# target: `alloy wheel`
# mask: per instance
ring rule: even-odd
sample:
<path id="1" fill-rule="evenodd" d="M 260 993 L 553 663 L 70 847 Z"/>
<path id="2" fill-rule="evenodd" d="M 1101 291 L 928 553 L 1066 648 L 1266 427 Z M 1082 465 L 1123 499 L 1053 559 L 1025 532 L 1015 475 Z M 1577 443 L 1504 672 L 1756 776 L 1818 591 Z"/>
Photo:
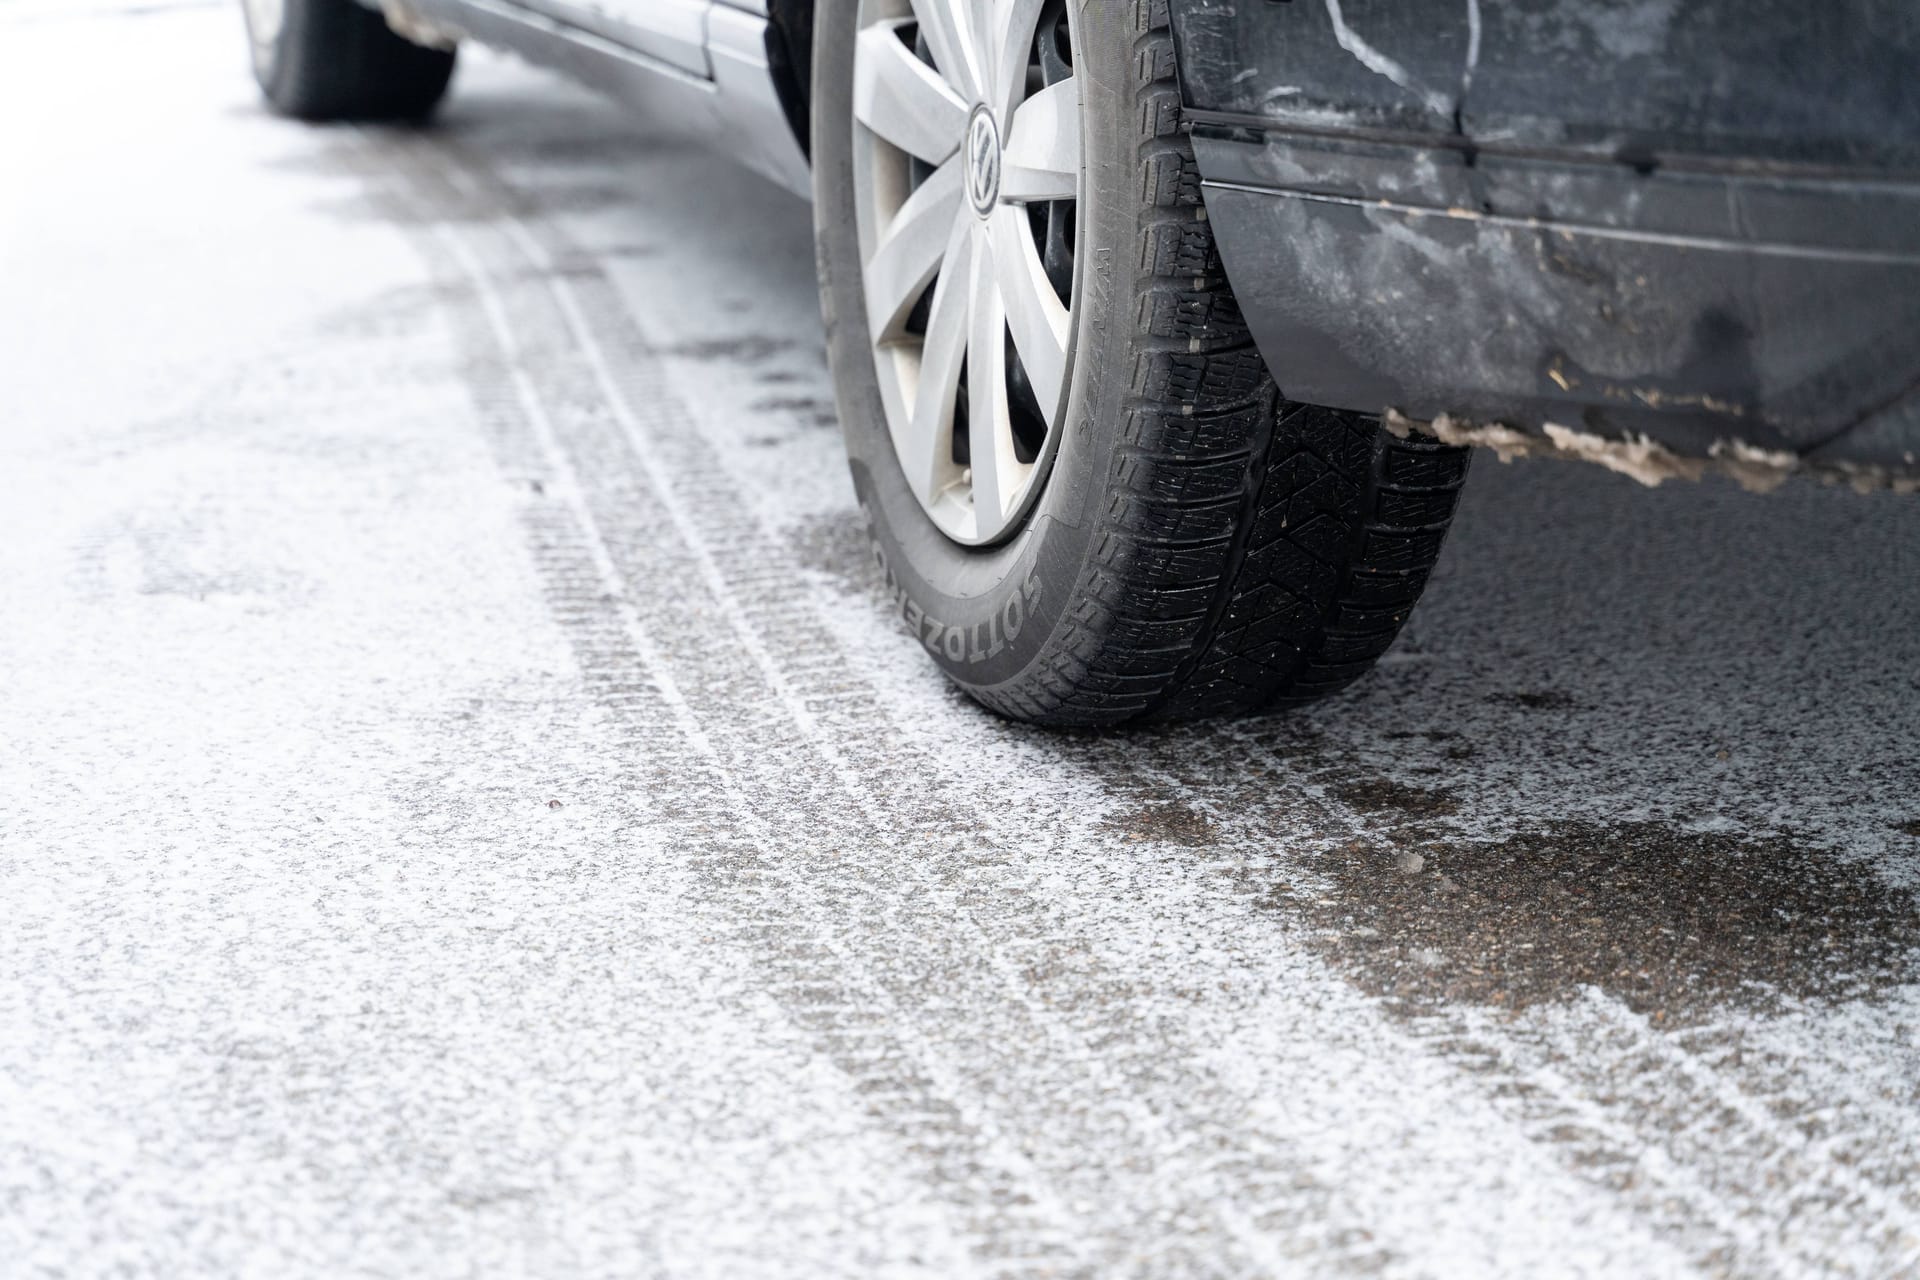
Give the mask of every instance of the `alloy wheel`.
<path id="1" fill-rule="evenodd" d="M 909 486 L 938 528 L 960 544 L 989 545 L 1016 531 L 1046 482 L 1064 417 L 1073 355 L 1074 254 L 1081 184 L 1079 92 L 1073 73 L 1073 34 L 1065 0 L 862 0 L 854 62 L 854 177 L 864 289 L 871 341 L 890 437 Z"/>

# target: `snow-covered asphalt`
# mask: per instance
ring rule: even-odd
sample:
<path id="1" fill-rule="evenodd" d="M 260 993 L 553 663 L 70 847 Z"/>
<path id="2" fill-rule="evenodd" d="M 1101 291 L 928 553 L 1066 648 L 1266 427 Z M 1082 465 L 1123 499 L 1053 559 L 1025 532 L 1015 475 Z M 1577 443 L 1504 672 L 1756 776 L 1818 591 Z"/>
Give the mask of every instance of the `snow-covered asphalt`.
<path id="1" fill-rule="evenodd" d="M 846 483 L 816 315 L 808 209 L 743 172 L 516 63 L 471 57 L 436 132 L 298 128 L 257 108 L 233 10 L 0 0 L 0 1252 L 0 1276 L 1903 1276 L 1920 1262 L 1920 500 L 1794 486 L 1760 498 L 1721 483 L 1649 491 L 1592 468 L 1482 460 L 1430 598 L 1382 670 L 1327 706 L 1281 719 L 1089 737 L 1000 723 L 950 691 L 886 610 Z"/>

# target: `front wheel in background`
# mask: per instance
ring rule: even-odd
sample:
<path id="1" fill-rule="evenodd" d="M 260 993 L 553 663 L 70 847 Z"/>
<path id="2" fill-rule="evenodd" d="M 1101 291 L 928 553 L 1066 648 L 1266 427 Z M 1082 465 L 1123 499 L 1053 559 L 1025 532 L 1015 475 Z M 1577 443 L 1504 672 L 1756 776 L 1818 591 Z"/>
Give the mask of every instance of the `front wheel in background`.
<path id="1" fill-rule="evenodd" d="M 455 64 L 455 51 L 416 44 L 395 33 L 380 12 L 351 0 L 243 0 L 255 75 L 270 106 L 279 114 L 310 121 L 355 120 L 418 120 L 429 116 L 446 92 Z"/>
<path id="2" fill-rule="evenodd" d="M 1344 688 L 1386 651 L 1417 599 L 1438 554 L 1467 466 L 1467 451 L 1389 435 L 1374 418 L 1286 402 L 1253 344 L 1216 251 L 1182 117 L 1165 4 L 1144 0 L 819 0 L 816 16 L 812 151 L 823 314 L 854 479 L 888 583 L 904 621 L 948 675 L 989 708 L 1036 724 L 1091 725 L 1248 712 L 1306 701 Z"/>

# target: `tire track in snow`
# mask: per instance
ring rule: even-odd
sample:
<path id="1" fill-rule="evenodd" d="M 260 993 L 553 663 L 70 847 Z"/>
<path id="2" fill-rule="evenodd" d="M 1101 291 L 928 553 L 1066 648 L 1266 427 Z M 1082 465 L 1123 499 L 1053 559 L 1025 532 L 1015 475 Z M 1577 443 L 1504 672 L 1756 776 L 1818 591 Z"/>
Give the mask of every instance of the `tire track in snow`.
<path id="1" fill-rule="evenodd" d="M 623 388 L 602 363 L 602 392 L 615 404 L 654 406 L 632 458 L 603 458 L 606 472 L 618 472 L 657 456 L 675 469 L 659 490 L 670 503 L 680 493 L 684 520 L 705 520 L 713 527 L 692 529 L 689 543 L 707 562 L 710 583 L 720 564 L 746 571 L 717 584 L 716 596 L 731 603 L 741 640 L 752 649 L 757 635 L 819 632 L 818 643 L 798 646 L 802 658 L 782 669 L 763 651 L 756 655 L 775 680 L 788 680 L 805 695 L 795 723 L 814 730 L 808 746 L 841 775 L 853 803 L 864 805 L 902 772 L 897 755 L 870 727 L 886 713 L 873 696 L 845 674 L 844 658 L 819 626 L 811 600 L 795 589 L 787 555 L 768 546 L 764 532 L 741 520 L 738 498 L 698 437 L 672 427 L 680 411 L 654 373 L 636 360 L 622 363 Z M 1120 1000 L 1098 1003 L 1106 1017 L 1081 1031 L 1102 1056 L 1112 1056 L 1122 1033 L 1131 1033 L 1136 1052 L 1119 1057 L 1135 1089 L 1156 1091 L 1155 1108 L 1179 1119 L 1181 1134 L 1194 1129 L 1216 1145 L 1245 1147 L 1248 1129 L 1227 1119 L 1266 1099 L 1223 1090 L 1210 1066 L 1196 1073 L 1187 1063 L 1206 1063 L 1207 1056 L 1166 1042 L 1167 1029 Z M 1297 1235 L 1315 1215 L 1303 1212 L 1283 1213 L 1277 1204 L 1300 1200 L 1300 1173 L 1277 1161 L 1229 1152 L 1199 1167 L 1207 1180 L 1229 1179 L 1229 1198 L 1260 1206 L 1254 1217 L 1288 1237 Z M 576 340 L 591 345 L 593 330 L 617 334 L 631 325 L 610 285 L 562 241 L 550 250 L 522 231 L 518 237 L 533 266 L 553 273 L 557 294 L 598 292 L 602 297 L 590 323 L 578 312 L 571 318 Z M 1385 1262 L 1367 1227 L 1346 1228 L 1333 1247 L 1323 1243 L 1313 1253 L 1323 1265 L 1338 1247 L 1355 1250 L 1356 1264 L 1369 1269 Z M 1063 945 L 1043 917 L 1022 921 L 998 947 L 1002 952 L 1037 934 L 1057 953 Z M 907 817 L 922 830 L 954 829 L 951 812 L 922 810 Z M 651 571 L 646 559 L 659 560 L 661 537 L 649 538 L 634 569 L 637 577 Z M 1022 902 L 1018 877 L 1006 879 L 996 896 Z M 870 812 L 874 831 L 897 830 L 897 818 Z M 845 753 L 864 749 L 873 757 L 849 774 Z M 821 716 L 838 717 L 822 752 Z M 509 206 L 516 198 L 511 191 L 495 191 L 484 198 Z M 1079 975 L 1065 996 L 1085 995 L 1089 978 Z M 1165 1081 L 1169 1061 L 1182 1064 L 1181 1079 Z M 554 228 L 539 221 L 536 233 L 553 238 Z M 1384 1090 L 1382 1108 L 1399 1105 Z M 996 871 L 1012 863 L 1002 855 L 994 864 Z M 1113 1026 L 1115 1010 L 1128 1025 Z M 1210 1116 L 1196 1101 L 1213 1106 Z"/>
<path id="2" fill-rule="evenodd" d="M 656 637 L 662 664 L 685 664 L 686 731 L 698 734 L 719 776 L 738 790 L 730 819 L 752 826 L 760 813 L 804 814 L 807 827 L 759 831 L 760 850 L 799 844 L 806 889 L 820 898 L 816 913 L 823 920 L 891 922 L 914 913 L 911 929 L 863 931 L 844 924 L 834 931 L 836 949 L 891 988 L 882 995 L 908 1007 L 931 984 L 989 1024 L 957 1028 L 953 1040 L 991 1049 L 971 1066 L 972 1088 L 1014 1119 L 1035 1125 L 1064 1123 L 1043 1108 L 1047 1098 L 1081 1096 L 1109 1100 L 1089 1114 L 1064 1113 L 1084 1129 L 1059 1143 L 1065 1150 L 1099 1150 L 1102 1130 L 1145 1130 L 1143 1145 L 1172 1153 L 1176 1145 L 1120 1088 L 1101 1056 L 1062 1042 L 1066 1030 L 1008 980 L 1004 964 L 981 966 L 982 948 L 963 915 L 957 929 L 935 929 L 916 911 L 917 887 L 845 858 L 847 847 L 881 840 L 911 846 L 916 834 L 898 831 L 857 791 L 822 806 L 815 779 L 837 768 L 832 759 L 805 761 L 826 739 L 804 732 L 821 707 L 836 706 L 856 724 L 876 712 L 827 644 L 822 646 L 811 697 L 802 701 L 770 663 L 756 671 L 716 645 L 706 609 L 740 608 L 727 583 L 712 579 L 707 597 L 696 605 L 687 586 L 703 574 L 669 512 L 663 485 L 635 487 L 647 465 L 607 412 L 610 388 L 585 359 L 564 378 L 554 372 L 570 362 L 565 349 L 583 336 L 579 325 L 541 325 L 533 390 L 557 424 L 556 445 L 583 480 L 583 501 L 618 587 L 654 607 L 639 624 Z M 1177 1268 L 1228 1274 L 1278 1270 L 1284 1261 L 1265 1232 L 1201 1178 L 1171 1199 L 1170 1216 L 1216 1225 Z M 480 285 L 511 291 L 513 327 L 525 332 L 554 304 L 541 301 L 543 263 L 529 267 L 503 236 L 492 246 L 494 265 L 472 264 Z M 1269 1159 L 1248 1161 L 1302 1203 L 1287 1214 L 1295 1232 L 1309 1235 L 1330 1217 L 1327 1189 L 1309 1186 L 1296 1168 Z M 870 1096 L 892 1099 L 925 1081 L 912 1072 L 875 1085 Z M 990 1231 L 975 1252 L 1025 1246 L 1017 1229 Z M 994 1084 L 1014 1064 L 1040 1085 L 1014 1093 Z M 939 1052 L 918 1044 L 910 1055 L 917 1072 L 938 1075 Z M 1237 1241 L 1247 1251 L 1241 1260 L 1208 1256 L 1222 1248 L 1214 1236 Z M 923 876 L 918 888 L 932 899 L 952 898 L 954 891 Z M 914 1120 L 881 1114 L 889 1129 L 914 1134 Z M 431 190 L 440 173 L 428 166 L 408 176 Z M 1380 1251 L 1366 1247 L 1358 1260 L 1362 1270 L 1377 1270 Z M 747 585 L 762 594 L 778 590 L 770 572 Z M 1078 1202 L 1097 1205 L 1104 1186 L 1082 1187 Z M 1336 1259 L 1338 1250 L 1323 1241 L 1313 1251 L 1323 1265 Z M 952 815 L 941 815 L 918 833 L 952 827 Z M 437 198 L 463 202 L 471 195 L 447 188 Z M 494 229 L 468 223 L 466 234 L 477 239 Z M 894 1015 L 898 1030 L 927 1021 Z M 1010 1063 L 1008 1054 L 1030 1044 L 1039 1048 Z M 1066 1169 L 1060 1172 L 1108 1176 L 1107 1171 Z M 415 151 L 406 159 L 432 166 Z"/>
<path id="3" fill-rule="evenodd" d="M 526 370 L 526 353 L 494 275 L 478 260 L 465 237 L 437 219 L 415 242 L 442 283 L 464 289 L 486 321 L 482 344 L 468 346 L 477 396 L 498 408 L 508 398 L 514 410 L 500 421 L 500 455 L 514 473 L 542 477 L 554 501 L 539 508 L 527 526 L 536 564 L 552 595 L 556 620 L 568 637 L 587 682 L 626 734 L 648 798 L 698 835 L 687 861 L 704 886 L 688 903 L 734 945 L 747 947 L 760 963 L 763 989 L 847 1079 L 879 1131 L 900 1143 L 902 1159 L 934 1198 L 946 1206 L 966 1258 L 996 1275 L 1077 1273 L 1064 1216 L 1033 1184 L 1018 1153 L 953 1099 L 960 1091 L 939 1086 L 924 1048 L 896 1034 L 903 1020 L 823 920 L 829 913 L 799 905 L 806 888 L 770 851 L 780 847 L 759 809 L 733 784 L 723 755 L 668 672 L 667 660 L 630 601 L 548 409 Z M 829 855 L 816 845 L 802 863 Z M 505 398 L 485 383 L 506 383 Z M 800 833 L 782 831 L 786 844 Z"/>
<path id="4" fill-rule="evenodd" d="M 1683 1035 L 1655 1027 L 1602 992 L 1587 992 L 1561 1006 L 1520 1017 L 1469 1006 L 1423 1011 L 1407 1023 L 1439 1051 L 1488 1074 L 1489 1096 L 1532 1131 L 1549 1137 L 1571 1166 L 1611 1187 L 1663 1230 L 1689 1240 L 1697 1264 L 1710 1271 L 1791 1275 L 1846 1259 L 1850 1274 L 1897 1272 L 1920 1263 L 1919 1188 L 1897 1158 L 1877 1171 L 1820 1155 L 1781 1113 L 1787 1109 L 1733 1053 L 1726 1069 L 1689 1050 Z M 1247 788 L 1237 785 L 1229 759 L 1265 754 L 1254 732 L 1229 726 L 1199 739 L 1217 760 L 1187 770 L 1187 786 L 1216 812 L 1234 840 L 1258 840 L 1258 829 L 1243 816 L 1258 811 Z M 1321 783 L 1338 768 L 1296 779 L 1328 844 L 1382 839 L 1381 826 L 1342 802 Z M 1884 1137 L 1915 1130 L 1914 1110 L 1883 1098 L 1862 1100 L 1854 1122 Z"/>
<path id="5" fill-rule="evenodd" d="M 1609 1093 L 1604 1072 L 1568 1073 L 1550 1056 L 1532 1055 L 1537 1078 L 1489 1082 L 1501 1096 L 1527 1096 L 1526 1121 L 1530 1133 L 1551 1134 L 1566 1164 L 1590 1178 L 1595 1170 L 1633 1170 L 1631 1203 L 1664 1231 L 1694 1238 L 1694 1255 L 1704 1267 L 1717 1268 L 1726 1257 L 1739 1257 L 1746 1274 L 1784 1274 L 1796 1270 L 1800 1262 L 1820 1258 L 1825 1245 L 1813 1238 L 1779 1242 L 1754 1225 L 1767 1223 L 1784 1208 L 1771 1198 L 1755 1201 L 1740 1187 L 1722 1188 L 1699 1169 L 1662 1151 L 1661 1144 L 1677 1131 L 1674 1116 L 1660 1122 L 1635 1121 L 1628 1109 L 1602 1110 L 1592 1099 Z M 1667 1061 L 1670 1069 L 1655 1072 L 1648 1078 L 1655 1096 L 1669 1086 L 1678 1095 L 1687 1076 L 1686 1064 L 1667 1059 L 1673 1048 L 1658 1032 L 1645 1028 L 1643 1048 L 1658 1047 L 1660 1054 L 1642 1061 Z M 1484 1029 L 1467 1036 L 1461 1022 L 1423 1022 L 1421 1032 L 1450 1056 L 1462 1045 L 1487 1045 Z M 1322 792 L 1316 800 L 1327 821 L 1352 833 L 1368 831 L 1366 821 Z M 1739 1117 L 1753 1142 L 1791 1139 L 1759 1109 L 1748 1108 Z M 1831 1172 L 1848 1182 L 1847 1171 L 1808 1169 L 1813 1199 L 1830 1198 L 1822 1186 Z M 1460 1060 L 1482 1070 L 1487 1053 L 1468 1050 Z M 1693 1207 L 1677 1215 L 1672 1202 L 1676 1198 Z M 1232 776 L 1234 766 L 1224 763 L 1214 776 Z M 1595 1177 L 1595 1181 L 1613 1190 L 1614 1181 Z M 1887 1203 L 1868 1192 L 1865 1203 Z M 1607 1058 L 1606 1065 L 1618 1068 L 1624 1060 Z M 1248 842 L 1257 842 L 1260 833 L 1247 831 Z M 1472 1020 L 1472 1011 L 1462 1011 L 1461 1019 Z"/>
<path id="6" fill-rule="evenodd" d="M 1768 1032 L 1769 1018 L 1724 1021 L 1715 1036 L 1726 1043 L 1710 1054 L 1691 1046 L 1708 1038 L 1684 1025 L 1660 1028 L 1610 993 L 1584 988 L 1559 1006 L 1516 1017 L 1468 1007 L 1413 1015 L 1428 1034 L 1484 1046 L 1493 1061 L 1527 1064 L 1519 1086 L 1502 1095 L 1541 1101 L 1523 1082 L 1529 1072 L 1557 1079 L 1570 1111 L 1555 1127 L 1569 1136 L 1585 1134 L 1586 1164 L 1617 1170 L 1617 1179 L 1654 1214 L 1668 1211 L 1640 1186 L 1648 1177 L 1680 1187 L 1727 1236 L 1724 1244 L 1701 1255 L 1703 1266 L 1720 1266 L 1728 1246 L 1747 1264 L 1791 1274 L 1806 1266 L 1829 1268 L 1844 1260 L 1850 1274 L 1868 1275 L 1920 1267 L 1920 1188 L 1912 1155 L 1920 1143 L 1920 1078 L 1911 1056 L 1856 1054 L 1843 1066 L 1796 1053 L 1785 1072 L 1780 1056 L 1795 1050 Z M 1382 824 L 1342 801 L 1326 784 L 1353 778 L 1338 762 L 1302 778 L 1335 841 L 1383 839 Z M 1810 1091 L 1832 1103 L 1818 1142 L 1793 1117 Z M 1894 991 L 1880 998 L 1895 1035 L 1903 996 Z M 1613 1135 L 1613 1155 L 1592 1143 L 1601 1134 Z M 1249 756 L 1264 753 L 1250 732 L 1243 749 Z"/>
<path id="7" fill-rule="evenodd" d="M 1626 1108 L 1602 1102 L 1616 1089 L 1606 1074 L 1622 1064 L 1607 1056 L 1588 1071 L 1569 1071 L 1566 1059 L 1532 1049 L 1500 1016 L 1465 1007 L 1398 1022 L 1410 1039 L 1403 1052 L 1429 1054 L 1457 1069 L 1496 1116 L 1551 1158 L 1560 1173 L 1587 1181 L 1710 1274 L 1797 1275 L 1801 1263 L 1752 1224 L 1773 1214 L 1772 1201 L 1723 1191 L 1699 1171 L 1666 1151 L 1659 1123 L 1646 1123 Z M 1192 730 L 1085 745 L 1079 754 L 1107 784 L 1151 794 L 1178 794 L 1207 815 L 1225 846 L 1255 849 L 1271 846 L 1275 807 L 1252 787 L 1235 781 L 1245 772 L 1231 757 L 1256 751 L 1251 745 L 1233 746 L 1229 731 Z M 1283 882 L 1302 894 L 1318 888 L 1309 850 L 1306 857 L 1266 857 L 1247 862 L 1222 861 L 1209 872 L 1261 896 Z M 1311 844 L 1338 844 L 1352 838 L 1335 801 L 1295 798 L 1282 816 Z M 1591 1056 L 1602 1047 L 1597 1029 L 1588 1029 L 1596 1043 L 1578 1042 L 1571 1050 Z M 1262 1020 L 1284 1021 L 1292 1011 L 1275 1000 Z M 1665 1092 L 1665 1076 L 1648 1082 L 1655 1097 Z M 986 744 L 967 742 L 962 753 Z"/>
<path id="8" fill-rule="evenodd" d="M 1684 1242 L 1697 1266 L 1714 1273 L 1794 1275 L 1845 1260 L 1852 1274 L 1896 1273 L 1920 1263 L 1914 1204 L 1917 1188 L 1898 1155 L 1875 1170 L 1822 1156 L 1782 1114 L 1786 1109 L 1734 1055 L 1726 1070 L 1690 1051 L 1680 1034 L 1656 1028 L 1601 992 L 1519 1017 L 1470 1005 L 1420 1011 L 1405 1024 L 1436 1052 L 1485 1077 L 1488 1099 L 1558 1153 L 1569 1168 L 1609 1188 L 1669 1238 Z M 1178 775 L 1183 792 L 1216 817 L 1226 844 L 1257 843 L 1269 814 L 1241 764 L 1266 754 L 1256 731 L 1233 726 L 1179 731 L 1177 751 L 1127 749 L 1110 753 L 1110 767 Z M 1292 789 L 1305 795 L 1306 819 L 1328 846 L 1383 838 L 1381 825 L 1347 806 L 1318 781 L 1334 769 L 1302 777 L 1293 762 L 1282 760 Z M 1883 1097 L 1862 1102 L 1853 1123 L 1884 1137 L 1913 1131 L 1917 1115 L 1910 1106 Z M 1314 892 L 1310 867 L 1295 892 Z"/>

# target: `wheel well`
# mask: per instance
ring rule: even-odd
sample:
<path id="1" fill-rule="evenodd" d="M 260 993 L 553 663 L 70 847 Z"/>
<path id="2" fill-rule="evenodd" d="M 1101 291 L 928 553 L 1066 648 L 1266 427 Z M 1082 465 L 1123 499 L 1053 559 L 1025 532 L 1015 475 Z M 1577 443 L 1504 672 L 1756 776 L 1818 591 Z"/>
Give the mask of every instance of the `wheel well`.
<path id="1" fill-rule="evenodd" d="M 810 152 L 810 117 L 812 50 L 815 0 L 769 0 L 768 9 L 769 20 L 767 37 L 769 66 L 783 110 L 803 152 Z"/>

